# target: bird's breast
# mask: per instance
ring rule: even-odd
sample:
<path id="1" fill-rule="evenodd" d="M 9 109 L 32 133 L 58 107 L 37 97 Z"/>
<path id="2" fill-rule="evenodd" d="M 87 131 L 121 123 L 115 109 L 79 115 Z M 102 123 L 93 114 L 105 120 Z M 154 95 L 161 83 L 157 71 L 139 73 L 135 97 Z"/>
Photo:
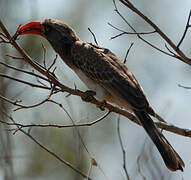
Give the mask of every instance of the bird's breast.
<path id="1" fill-rule="evenodd" d="M 90 90 L 94 91 L 95 93 L 96 91 L 96 97 L 95 95 L 96 99 L 98 99 L 100 101 L 106 100 L 109 94 L 105 89 L 98 84 L 92 80 L 79 69 L 74 69 L 75 72 L 82 81 L 89 89 Z"/>

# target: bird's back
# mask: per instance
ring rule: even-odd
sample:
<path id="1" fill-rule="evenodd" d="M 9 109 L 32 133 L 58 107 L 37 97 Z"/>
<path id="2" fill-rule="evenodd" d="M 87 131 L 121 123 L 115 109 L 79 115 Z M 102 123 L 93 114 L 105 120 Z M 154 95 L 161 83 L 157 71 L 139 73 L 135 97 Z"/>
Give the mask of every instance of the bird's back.
<path id="1" fill-rule="evenodd" d="M 115 99 L 119 99 L 120 103 L 120 106 L 124 105 L 128 103 L 131 107 L 133 109 L 143 110 L 148 108 L 148 102 L 142 88 L 131 72 L 128 69 L 123 62 L 120 61 L 118 57 L 109 50 L 93 44 L 89 43 L 84 43 L 81 41 L 76 41 L 72 47 L 71 51 L 71 55 L 72 64 L 77 68 L 81 70 L 84 74 L 102 87 L 106 89 Z M 118 104 L 119 106 L 119 103 L 115 103 Z"/>

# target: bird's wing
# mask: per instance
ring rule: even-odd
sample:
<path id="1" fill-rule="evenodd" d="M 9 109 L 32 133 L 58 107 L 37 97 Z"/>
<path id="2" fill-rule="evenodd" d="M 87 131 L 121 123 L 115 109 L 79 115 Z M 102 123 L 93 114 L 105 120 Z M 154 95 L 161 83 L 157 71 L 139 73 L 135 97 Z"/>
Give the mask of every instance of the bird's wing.
<path id="1" fill-rule="evenodd" d="M 124 99 L 125 101 L 135 109 L 140 110 L 145 110 L 148 106 L 148 102 L 142 88 L 137 81 L 134 76 L 128 69 L 117 57 L 117 56 L 107 49 L 94 45 L 90 43 L 77 42 L 72 48 L 72 60 L 76 67 L 82 70 L 85 74 L 88 77 L 108 91 L 112 94 Z"/>

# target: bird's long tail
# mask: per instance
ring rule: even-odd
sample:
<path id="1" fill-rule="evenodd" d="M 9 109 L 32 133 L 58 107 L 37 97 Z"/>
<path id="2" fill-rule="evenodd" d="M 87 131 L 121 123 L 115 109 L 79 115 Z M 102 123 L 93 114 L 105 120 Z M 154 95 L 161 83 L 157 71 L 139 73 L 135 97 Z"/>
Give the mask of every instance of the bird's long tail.
<path id="1" fill-rule="evenodd" d="M 183 161 L 178 154 L 173 148 L 155 125 L 153 121 L 149 115 L 146 112 L 142 111 L 134 111 L 135 114 L 138 118 L 143 127 L 152 140 L 156 146 L 162 157 L 168 169 L 172 170 L 173 171 L 179 170 L 183 171 L 183 169 L 185 166 Z"/>

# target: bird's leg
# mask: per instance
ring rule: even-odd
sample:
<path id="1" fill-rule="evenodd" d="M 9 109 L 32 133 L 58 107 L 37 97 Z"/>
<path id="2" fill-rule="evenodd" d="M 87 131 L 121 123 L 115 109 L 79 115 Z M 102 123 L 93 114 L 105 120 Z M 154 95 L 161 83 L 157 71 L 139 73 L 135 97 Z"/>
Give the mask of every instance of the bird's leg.
<path id="1" fill-rule="evenodd" d="M 86 92 L 85 90 L 86 97 L 82 97 L 82 100 L 86 102 L 91 102 L 94 97 L 92 97 L 96 95 L 96 92 L 91 90 L 87 90 Z"/>
<path id="2" fill-rule="evenodd" d="M 107 103 L 104 99 L 101 103 L 103 103 L 101 105 L 97 105 L 98 109 L 99 107 L 101 111 L 104 111 Z"/>
<path id="3" fill-rule="evenodd" d="M 86 97 L 82 97 L 82 100 L 86 102 L 91 102 L 92 100 L 96 94 L 96 92 L 91 90 L 87 90 L 86 92 L 85 90 Z M 101 103 L 101 105 L 97 105 L 98 109 L 99 107 L 101 111 L 104 111 L 107 103 L 106 102 L 104 99 Z"/>

